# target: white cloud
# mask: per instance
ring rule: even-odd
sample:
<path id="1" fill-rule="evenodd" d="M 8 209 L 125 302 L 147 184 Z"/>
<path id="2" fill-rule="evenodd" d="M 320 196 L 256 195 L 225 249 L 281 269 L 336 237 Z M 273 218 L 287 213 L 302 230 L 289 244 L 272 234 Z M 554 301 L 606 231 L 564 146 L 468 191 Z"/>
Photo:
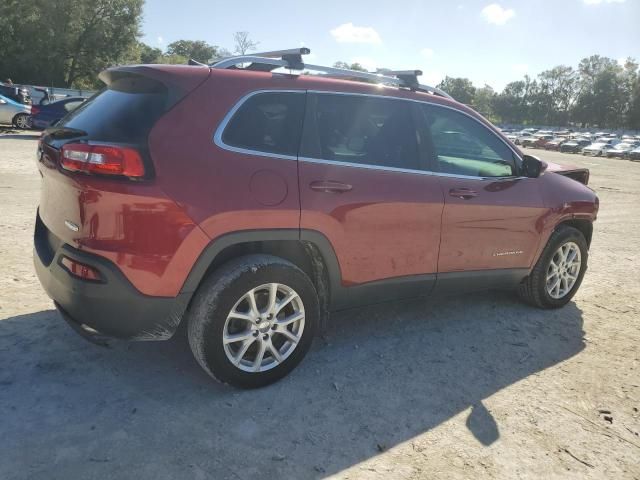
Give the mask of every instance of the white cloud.
<path id="1" fill-rule="evenodd" d="M 503 8 L 502 6 L 496 3 L 488 5 L 482 9 L 481 13 L 483 17 L 488 23 L 498 25 L 503 25 L 515 16 L 515 11 L 512 9 Z"/>
<path id="2" fill-rule="evenodd" d="M 164 45 L 164 40 L 162 36 L 158 36 L 157 39 L 157 44 L 160 46 Z"/>
<path id="3" fill-rule="evenodd" d="M 345 23 L 337 27 L 330 31 L 331 34 L 337 42 L 344 43 L 361 43 L 380 44 L 383 42 L 375 29 L 371 27 L 354 26 L 350 21 L 349 23 Z"/>
<path id="4" fill-rule="evenodd" d="M 610 3 L 623 3 L 626 1 L 624 0 L 583 0 L 583 2 L 587 5 L 597 5 L 605 3 L 609 4 Z"/>
<path id="5" fill-rule="evenodd" d="M 434 53 L 433 49 L 429 48 L 423 48 L 420 53 L 421 53 L 422 56 L 429 59 L 433 57 Z"/>

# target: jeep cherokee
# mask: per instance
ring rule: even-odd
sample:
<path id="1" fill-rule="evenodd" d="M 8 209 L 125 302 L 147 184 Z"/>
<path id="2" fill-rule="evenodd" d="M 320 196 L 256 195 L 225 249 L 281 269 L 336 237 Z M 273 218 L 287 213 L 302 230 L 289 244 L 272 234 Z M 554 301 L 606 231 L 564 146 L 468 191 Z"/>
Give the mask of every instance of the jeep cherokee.
<path id="1" fill-rule="evenodd" d="M 208 374 L 225 383 L 247 388 L 266 385 L 288 374 L 304 357 L 323 319 L 329 312 L 367 303 L 488 288 L 515 288 L 526 302 L 541 308 L 561 308 L 575 295 L 584 274 L 599 199 L 587 186 L 588 170 L 566 170 L 525 155 L 483 117 L 434 88 L 420 86 L 411 75 L 401 71 L 381 76 L 327 68 L 322 75 L 305 75 L 297 56 L 254 56 L 203 66 L 131 66 L 109 69 L 100 75 L 107 87 L 42 135 L 38 148 L 38 165 L 42 180 L 42 194 L 36 220 L 34 257 L 38 277 L 63 317 L 80 334 L 95 341 L 108 337 L 135 340 L 168 340 L 184 320 L 193 355 Z"/>

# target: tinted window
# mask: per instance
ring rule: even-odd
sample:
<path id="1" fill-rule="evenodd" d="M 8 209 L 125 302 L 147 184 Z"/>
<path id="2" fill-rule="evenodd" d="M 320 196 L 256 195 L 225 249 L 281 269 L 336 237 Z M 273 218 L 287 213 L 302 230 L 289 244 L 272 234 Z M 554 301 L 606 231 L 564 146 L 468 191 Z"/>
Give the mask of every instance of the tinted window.
<path id="1" fill-rule="evenodd" d="M 510 176 L 515 174 L 515 164 L 513 152 L 503 141 L 487 128 L 477 121 L 463 114 L 450 109 L 431 105 L 422 106 L 434 151 L 436 164 L 435 168 L 438 172 L 462 175 L 486 177 L 493 177 Z"/>
<path id="2" fill-rule="evenodd" d="M 306 157 L 353 163 L 411 169 L 420 169 L 415 129 L 411 114 L 409 102 L 373 97 L 326 94 L 310 95 L 301 155 Z"/>
<path id="3" fill-rule="evenodd" d="M 165 110 L 167 95 L 166 89 L 158 83 L 143 79 L 124 78 L 113 83 L 106 89 L 101 91 L 68 115 L 57 125 L 86 131 L 91 139 L 103 141 L 135 143 L 144 142 L 153 125 Z"/>
<path id="4" fill-rule="evenodd" d="M 244 102 L 234 115 L 223 132 L 222 141 L 227 145 L 256 151 L 294 156 L 297 155 L 302 124 L 305 98 L 305 93 L 283 92 L 268 92 L 254 95 Z"/>

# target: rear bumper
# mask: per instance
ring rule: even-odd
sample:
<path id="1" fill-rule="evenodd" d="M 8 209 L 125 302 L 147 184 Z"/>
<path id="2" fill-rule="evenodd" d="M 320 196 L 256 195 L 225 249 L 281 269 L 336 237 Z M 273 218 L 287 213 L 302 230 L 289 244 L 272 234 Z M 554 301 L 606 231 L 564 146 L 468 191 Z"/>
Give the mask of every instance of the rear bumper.
<path id="1" fill-rule="evenodd" d="M 170 338 L 175 331 L 185 311 L 190 298 L 190 294 L 181 294 L 176 297 L 154 297 L 142 294 L 133 286 L 113 263 L 101 257 L 83 252 L 63 243 L 48 230 L 38 215 L 36 221 L 34 240 L 34 262 L 37 275 L 45 291 L 53 300 L 65 319 L 80 333 L 91 338 L 109 337 L 133 340 L 162 340 Z M 64 256 L 92 267 L 100 272 L 101 282 L 89 281 L 72 275 L 61 263 Z"/>

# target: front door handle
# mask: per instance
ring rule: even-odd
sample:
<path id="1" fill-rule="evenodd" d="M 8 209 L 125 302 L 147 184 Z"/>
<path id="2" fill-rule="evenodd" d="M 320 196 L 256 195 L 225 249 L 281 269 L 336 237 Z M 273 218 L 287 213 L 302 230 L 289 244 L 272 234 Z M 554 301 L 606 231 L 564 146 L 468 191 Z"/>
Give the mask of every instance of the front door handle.
<path id="1" fill-rule="evenodd" d="M 336 181 L 327 180 L 329 181 L 314 181 L 310 183 L 310 188 L 315 191 L 326 193 L 342 193 L 350 191 L 352 189 L 352 185 Z"/>
<path id="2" fill-rule="evenodd" d="M 468 200 L 472 198 L 477 197 L 478 193 L 472 189 L 466 188 L 454 188 L 449 190 L 449 195 L 455 197 L 462 199 Z"/>

